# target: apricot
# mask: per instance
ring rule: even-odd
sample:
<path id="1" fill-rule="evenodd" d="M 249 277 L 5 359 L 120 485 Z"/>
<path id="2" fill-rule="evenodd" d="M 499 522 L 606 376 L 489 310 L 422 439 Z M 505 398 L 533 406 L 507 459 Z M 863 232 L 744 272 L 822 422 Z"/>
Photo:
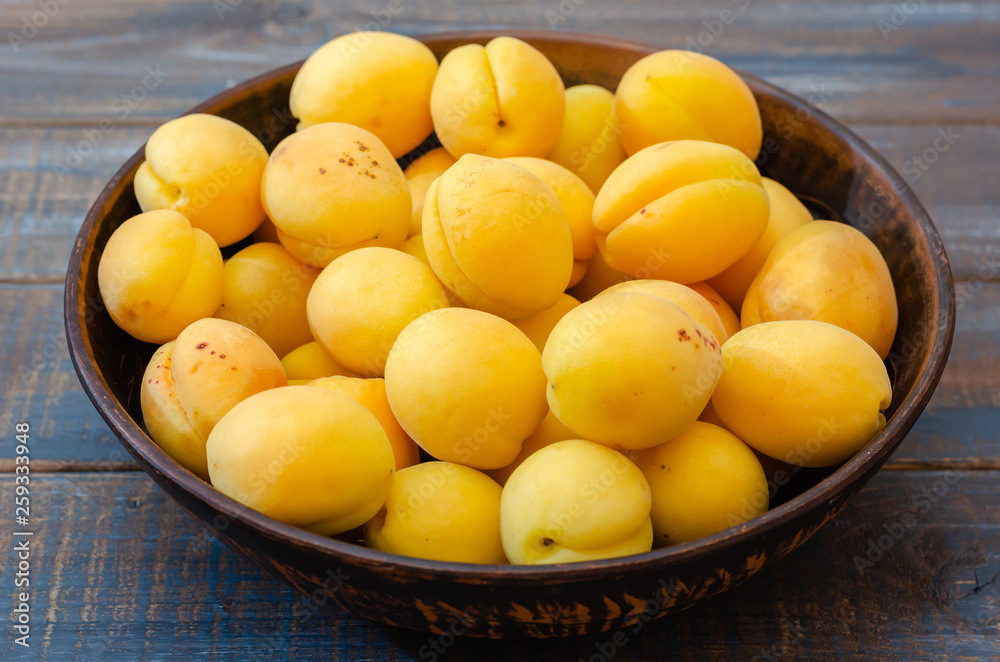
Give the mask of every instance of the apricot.
<path id="1" fill-rule="evenodd" d="M 145 161 L 139 166 L 134 178 L 135 195 L 143 211 L 172 210 L 182 213 L 194 227 L 206 231 L 219 246 L 228 246 L 250 235 L 263 222 L 264 214 L 259 195 L 262 173 L 268 158 L 267 151 L 258 139 L 240 125 L 218 116 L 192 113 L 170 121 L 160 126 L 149 139 L 145 148 Z"/>
<path id="2" fill-rule="evenodd" d="M 291 112 L 299 120 L 298 129 L 303 130 L 318 124 L 334 122 L 354 125 L 371 132 L 385 145 L 394 158 L 399 158 L 419 146 L 433 129 L 430 111 L 430 95 L 438 68 L 437 60 L 428 47 L 413 38 L 393 33 L 368 31 L 345 34 L 334 39 L 318 49 L 305 61 L 294 79 L 289 98 Z"/>
<path id="3" fill-rule="evenodd" d="M 424 244 L 431 267 L 447 289 L 466 305 L 509 319 L 520 319 L 553 306 L 567 286 L 573 266 L 573 239 L 559 199 L 541 179 L 522 168 L 506 161 L 475 155 L 465 155 L 430 186 L 425 203 L 423 221 Z"/>
<path id="4" fill-rule="evenodd" d="M 587 268 L 581 280 L 575 285 L 568 289 L 568 293 L 581 302 L 588 301 L 613 285 L 635 279 L 635 277 L 616 270 L 609 266 L 600 250 L 588 263 Z"/>
<path id="5" fill-rule="evenodd" d="M 595 194 L 599 191 L 608 177 L 627 157 L 621 142 L 621 131 L 614 113 L 614 94 L 606 89 L 596 85 L 585 84 L 567 88 L 565 92 L 565 112 L 561 130 L 555 145 L 547 158 L 567 168 L 579 176 Z"/>
<path id="6" fill-rule="evenodd" d="M 521 450 L 521 444 L 536 429 L 546 413 L 545 380 L 538 350 L 524 334 L 509 322 L 484 312 L 459 308 L 446 308 L 426 313 L 404 329 L 390 351 L 385 370 L 386 390 L 393 413 L 409 436 L 435 459 L 457 463 L 479 469 L 493 469 L 509 465 Z"/>
<path id="7" fill-rule="evenodd" d="M 714 309 L 721 319 L 726 331 L 727 337 L 733 335 L 741 329 L 740 319 L 734 310 L 718 292 L 705 282 L 687 283 L 687 287 L 693 290 L 705 298 Z"/>
<path id="8" fill-rule="evenodd" d="M 429 267 L 430 265 L 426 250 L 424 244 L 423 238 L 421 234 L 417 234 L 408 238 L 400 248 L 399 250 L 409 255 L 418 259 Z"/>
<path id="9" fill-rule="evenodd" d="M 513 564 L 534 565 L 584 561 L 617 557 L 649 551 L 652 545 L 651 506 L 650 487 L 639 469 L 622 454 L 593 442 L 574 439 L 555 443 L 532 454 L 511 475 L 503 489 L 500 514 L 503 548 Z"/>
<path id="10" fill-rule="evenodd" d="M 598 252 L 592 222 L 594 196 L 584 181 L 569 170 L 554 162 L 532 157 L 511 157 L 506 160 L 532 173 L 544 181 L 555 194 L 566 216 L 573 242 L 574 268 L 569 281 L 569 287 L 577 284 L 585 273 L 589 261 Z"/>
<path id="11" fill-rule="evenodd" d="M 854 333 L 871 345 L 882 359 L 887 356 L 894 340 L 898 319 L 898 310 L 891 273 L 878 248 L 861 232 L 847 225 L 830 221 L 815 221 L 793 231 L 777 243 L 761 269 L 755 299 L 756 313 L 762 321 L 809 319 L 831 323 Z"/>
<path id="12" fill-rule="evenodd" d="M 702 281 L 723 271 L 746 253 L 763 233 L 768 221 L 769 203 L 758 172 L 752 161 L 735 149 L 721 144 L 692 140 L 681 140 L 651 146 L 634 154 L 612 173 L 595 199 L 593 219 L 599 247 L 611 267 L 640 278 L 653 278 L 685 283 Z"/>
<path id="13" fill-rule="evenodd" d="M 156 351 L 147 366 L 140 387 L 140 404 L 146 428 L 154 442 L 183 466 L 204 479 L 208 478 L 205 449 L 206 440 L 218 421 L 238 403 L 257 393 L 286 385 L 286 378 L 276 355 L 260 337 L 240 325 L 222 319 L 206 318 L 192 323 L 178 335 L 176 340 L 166 343 Z"/>
<path id="14" fill-rule="evenodd" d="M 396 250 L 377 247 L 369 247 L 353 251 L 338 258 L 323 270 L 308 295 L 307 310 L 309 324 L 316 339 L 337 362 L 362 375 L 382 377 L 390 350 L 403 328 L 423 314 L 449 305 L 445 291 L 429 267 L 416 258 Z"/>
<path id="15" fill-rule="evenodd" d="M 139 214 L 127 220 L 113 232 L 104 247 L 98 267 L 99 290 L 109 315 L 117 325 L 134 337 L 144 342 L 161 343 L 174 339 L 186 326 L 199 319 L 211 316 L 222 301 L 223 283 L 223 264 L 220 249 L 207 233 L 192 226 L 182 214 L 168 209 Z"/>
<path id="16" fill-rule="evenodd" d="M 559 420 L 583 438 L 619 449 L 637 449 L 657 445 L 678 435 L 696 420 L 708 401 L 722 370 L 721 352 L 713 333 L 674 304 L 659 296 L 623 291 L 601 295 L 571 310 L 555 325 L 542 354 L 543 369 L 548 380 L 547 398 L 550 408 Z"/>
<path id="17" fill-rule="evenodd" d="M 753 325 L 758 324 L 763 321 L 760 314 L 759 295 L 759 286 L 761 275 L 759 271 L 750 284 L 744 298 L 740 314 L 741 328 L 746 328 Z"/>
<path id="18" fill-rule="evenodd" d="M 294 380 L 300 383 L 304 383 L 326 377 L 339 376 L 354 377 L 358 375 L 340 364 L 328 354 L 316 340 L 301 345 L 282 357 L 281 364 L 290 383 Z"/>
<path id="19" fill-rule="evenodd" d="M 456 163 L 458 160 L 442 147 L 436 147 L 419 156 L 411 162 L 404 170 L 404 176 L 408 181 L 422 175 L 429 174 L 433 174 L 439 176 L 450 167 Z"/>
<path id="20" fill-rule="evenodd" d="M 885 366 L 877 353 L 858 336 L 832 324 L 809 320 L 792 320 L 756 324 L 737 333 L 723 347 L 723 371 L 712 399 L 716 412 L 730 431 L 753 448 L 771 457 L 799 466 L 820 467 L 836 465 L 850 458 L 884 427 L 886 418 L 879 412 L 889 405 L 893 393 Z"/>
<path id="21" fill-rule="evenodd" d="M 426 559 L 464 563 L 503 564 L 507 562 L 500 537 L 500 515 L 501 487 L 480 471 L 462 465 L 445 462 L 428 462 L 399 471 L 396 475 L 383 509 L 365 525 L 365 537 L 369 546 L 382 551 Z"/>
<path id="22" fill-rule="evenodd" d="M 788 189 L 772 179 L 761 177 L 762 186 L 768 195 L 770 206 L 768 222 L 764 232 L 751 249 L 731 266 L 709 280 L 709 284 L 735 309 L 739 310 L 751 282 L 764 263 L 777 242 L 792 231 L 813 220 L 809 211 Z"/>
<path id="23" fill-rule="evenodd" d="M 565 107 L 563 82 L 551 62 L 535 48 L 516 38 L 502 36 L 492 40 L 485 46 L 470 44 L 453 49 L 443 59 L 429 99 L 435 132 L 443 145 L 455 157 L 471 153 L 500 158 L 510 156 L 532 156 L 543 157 L 550 152 L 559 135 Z"/>
<path id="24" fill-rule="evenodd" d="M 378 512 L 388 495 L 394 471 L 392 449 L 378 420 L 363 406 L 346 395 L 311 386 L 288 386 L 259 393 L 236 405 L 213 429 L 207 443 L 208 468 L 213 485 L 222 493 L 244 505 L 279 521 L 322 535 L 335 535 L 362 525 Z"/>
<path id="25" fill-rule="evenodd" d="M 304 129 L 283 140 L 274 150 L 264 170 L 260 193 L 265 210 L 276 226 L 280 241 L 293 256 L 311 266 L 325 266 L 348 251 L 367 246 L 398 247 L 406 238 L 411 216 L 411 202 L 409 190 L 401 170 L 386 147 L 372 133 L 351 125 L 331 122 Z"/>
<path id="26" fill-rule="evenodd" d="M 222 300 L 214 316 L 241 324 L 261 336 L 271 347 L 278 356 L 284 356 L 295 348 L 313 340 L 306 316 L 306 298 L 321 270 L 302 264 L 278 243 L 256 243 L 238 252 L 225 262 L 223 269 L 223 289 Z"/>
<path id="27" fill-rule="evenodd" d="M 431 183 L 441 175 L 429 172 L 406 179 L 411 197 L 411 218 L 408 230 L 408 238 L 422 233 L 422 218 L 424 205 L 427 191 Z"/>
<path id="28" fill-rule="evenodd" d="M 625 151 L 630 155 L 657 143 L 680 140 L 700 140 L 716 142 L 733 147 L 752 159 L 758 155 L 762 141 L 762 125 L 760 113 L 753 93 L 740 76 L 726 65 L 707 55 L 681 50 L 665 50 L 646 56 L 630 66 L 619 82 L 615 97 L 615 111 Z"/>
<path id="29" fill-rule="evenodd" d="M 504 485 L 513 471 L 522 464 L 525 459 L 542 448 L 549 446 L 557 442 L 577 438 L 578 435 L 561 423 L 550 410 L 536 429 L 523 443 L 520 452 L 512 462 L 504 467 L 484 472 L 498 483 Z"/>
<path id="30" fill-rule="evenodd" d="M 657 296 L 673 303 L 695 320 L 700 323 L 712 333 L 717 343 L 721 345 L 728 339 L 728 333 L 716 309 L 700 294 L 690 287 L 669 281 L 655 280 L 633 280 L 624 282 L 611 286 L 602 295 L 615 292 L 631 292 L 647 294 Z"/>
<path id="31" fill-rule="evenodd" d="M 307 385 L 326 389 L 347 395 L 361 404 L 373 414 L 382 426 L 392 447 L 397 471 L 416 464 L 420 461 L 418 448 L 414 441 L 405 433 L 393 414 L 389 405 L 384 380 L 379 378 L 368 379 L 348 376 L 331 376 L 310 381 Z"/>
<path id="32" fill-rule="evenodd" d="M 630 452 L 630 457 L 648 481 L 652 496 L 651 518 L 656 546 L 679 544 L 698 539 L 743 523 L 766 512 L 769 502 L 767 479 L 760 462 L 748 446 L 726 429 L 696 420 L 684 433 L 658 446 Z"/>
<path id="33" fill-rule="evenodd" d="M 552 307 L 525 318 L 512 322 L 519 329 L 533 342 L 541 353 L 553 328 L 564 315 L 581 303 L 568 294 L 563 294 Z"/>

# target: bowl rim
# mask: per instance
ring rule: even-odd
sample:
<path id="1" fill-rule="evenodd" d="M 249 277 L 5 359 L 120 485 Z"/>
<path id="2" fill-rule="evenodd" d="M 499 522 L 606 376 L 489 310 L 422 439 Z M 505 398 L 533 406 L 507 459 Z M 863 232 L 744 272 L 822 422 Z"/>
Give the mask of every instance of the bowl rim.
<path id="1" fill-rule="evenodd" d="M 877 470 L 902 440 L 928 402 L 943 371 L 952 342 L 955 322 L 954 289 L 950 265 L 938 232 L 915 194 L 889 163 L 856 134 L 818 108 L 756 76 L 738 71 L 757 95 L 763 93 L 789 105 L 809 108 L 812 120 L 847 143 L 853 151 L 899 182 L 893 193 L 910 209 L 934 260 L 936 285 L 928 305 L 937 305 L 938 315 L 934 343 L 919 369 L 918 378 L 882 431 L 859 452 L 815 485 L 786 502 L 742 524 L 693 541 L 640 554 L 594 561 L 533 566 L 461 563 L 429 560 L 393 554 L 312 533 L 270 518 L 222 494 L 169 457 L 145 433 L 118 402 L 97 367 L 95 357 L 85 341 L 90 336 L 84 321 L 87 305 L 80 290 L 83 257 L 96 249 L 88 240 L 104 208 L 114 196 L 116 187 L 144 160 L 144 144 L 109 180 L 88 212 L 77 237 L 68 265 L 64 295 L 64 322 L 71 359 L 87 395 L 124 446 L 152 478 L 156 474 L 228 519 L 254 529 L 257 533 L 304 552 L 325 556 L 346 564 L 365 567 L 383 575 L 404 577 L 419 573 L 461 584 L 522 584 L 543 579 L 550 584 L 592 580 L 595 574 L 610 575 L 670 568 L 752 540 L 836 498 L 846 486 L 862 479 L 868 471 Z M 607 48 L 631 52 L 640 57 L 663 49 L 656 45 L 587 33 L 513 29 L 439 32 L 411 35 L 428 46 L 456 41 L 483 43 L 498 36 L 512 36 L 528 42 Z M 230 97 L 282 79 L 303 65 L 303 59 L 262 73 L 210 97 L 183 114 L 211 112 L 227 104 Z"/>

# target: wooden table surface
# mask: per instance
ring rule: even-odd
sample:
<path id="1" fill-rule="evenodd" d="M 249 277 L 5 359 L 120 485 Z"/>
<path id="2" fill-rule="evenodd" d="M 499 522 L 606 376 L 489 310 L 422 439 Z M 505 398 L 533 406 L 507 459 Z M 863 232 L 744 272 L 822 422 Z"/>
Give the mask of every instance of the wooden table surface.
<path id="1" fill-rule="evenodd" d="M 773 3 L 754 0 L 691 2 L 564 0 L 359 0 L 327 4 L 313 1 L 3 0 L 0 4 L 0 411 L 0 536 L 6 549 L 0 577 L 0 611 L 7 613 L 16 603 L 14 434 L 17 421 L 31 423 L 31 648 L 15 644 L 16 632 L 8 625 L 0 641 L 0 658 L 58 660 L 288 659 L 403 660 L 522 659 L 526 660 L 783 659 L 965 660 L 1000 659 L 1000 227 L 1000 3 L 976 1 L 876 3 L 836 0 Z M 959 311 L 952 358 L 930 405 L 888 465 L 841 514 L 805 546 L 738 589 L 629 635 L 623 647 L 606 638 L 547 642 L 460 642 L 445 651 L 435 636 L 392 629 L 321 608 L 270 578 L 220 544 L 174 504 L 135 466 L 85 397 L 66 352 L 61 303 L 66 262 L 82 218 L 106 180 L 159 124 L 230 85 L 268 69 L 303 58 L 325 41 L 348 30 L 379 27 L 408 34 L 466 28 L 520 27 L 601 33 L 672 47 L 695 47 L 811 100 L 855 130 L 893 163 L 917 192 L 944 237 L 956 279 Z"/>

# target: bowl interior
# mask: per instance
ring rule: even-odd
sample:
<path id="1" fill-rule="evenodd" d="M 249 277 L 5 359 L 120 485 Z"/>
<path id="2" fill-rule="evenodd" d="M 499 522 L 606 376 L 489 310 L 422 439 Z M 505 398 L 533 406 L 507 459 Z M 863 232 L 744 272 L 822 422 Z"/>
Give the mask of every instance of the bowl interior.
<path id="1" fill-rule="evenodd" d="M 844 486 L 869 477 L 901 440 L 927 402 L 944 366 L 954 326 L 954 306 L 950 270 L 936 230 L 909 188 L 869 146 L 819 110 L 753 76 L 743 74 L 758 99 L 765 129 L 765 143 L 757 162 L 763 173 L 781 182 L 824 216 L 850 223 L 868 235 L 881 250 L 891 270 L 901 313 L 896 340 L 887 362 L 894 388 L 886 428 L 861 452 L 839 468 L 801 471 L 777 493 L 770 512 L 740 527 L 703 539 L 641 556 L 664 564 L 694 553 L 709 553 L 737 537 L 756 536 L 836 495 Z M 213 493 L 224 512 L 250 520 L 270 533 L 291 543 L 316 545 L 334 554 L 427 568 L 427 564 L 308 534 L 251 512 L 217 493 L 161 452 L 142 430 L 138 383 L 155 346 L 137 341 L 116 326 L 106 312 L 97 286 L 97 268 L 103 247 L 116 227 L 140 211 L 132 190 L 132 178 L 144 155 L 141 148 L 108 183 L 82 226 L 67 273 L 66 322 L 71 354 L 86 391 L 125 446 L 147 470 L 165 473 L 189 495 L 203 500 Z M 190 111 L 218 114 L 242 125 L 261 139 L 269 151 L 296 128 L 286 100 L 298 63 L 271 71 L 219 94 Z M 631 64 L 657 48 L 602 37 L 508 31 L 536 46 L 552 60 L 567 84 L 594 83 L 614 90 L 621 75 Z M 463 43 L 484 43 L 500 32 L 435 35 L 422 38 L 439 57 Z M 429 564 L 455 576 L 475 575 L 477 566 Z M 497 566 L 498 571 L 528 575 L 557 571 Z M 621 564 L 621 560 L 572 565 L 589 568 Z M 245 243 L 225 250 L 229 256 Z"/>

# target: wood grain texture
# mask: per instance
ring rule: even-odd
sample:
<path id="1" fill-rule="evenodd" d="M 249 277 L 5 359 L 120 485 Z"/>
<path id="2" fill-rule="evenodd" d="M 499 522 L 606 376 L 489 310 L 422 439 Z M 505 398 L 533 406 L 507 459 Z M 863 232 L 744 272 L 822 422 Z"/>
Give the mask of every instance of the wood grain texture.
<path id="1" fill-rule="evenodd" d="M 996 121 L 1000 92 L 1000 6 L 995 2 L 913 3 L 911 10 L 899 10 L 890 2 L 862 6 L 849 0 L 769 3 L 735 0 L 677 4 L 630 0 L 615 3 L 506 0 L 445 0 L 438 2 L 368 0 L 328 3 L 317 0 L 220 2 L 128 2 L 124 0 L 81 1 L 65 4 L 31 39 L 0 51 L 0 88 L 18 90 L 0 101 L 0 117 L 20 121 L 83 121 L 125 114 L 128 119 L 165 119 L 178 114 L 231 83 L 302 58 L 326 40 L 353 29 L 380 27 L 406 33 L 501 27 L 588 31 L 677 48 L 695 47 L 803 96 L 815 93 L 824 95 L 823 108 L 848 121 Z M 0 34 L 18 33 L 37 7 L 31 2 L 0 5 Z M 166 72 L 154 95 L 132 94 L 151 68 Z M 121 102 L 122 95 L 145 98 L 135 104 Z"/>
<path id="2" fill-rule="evenodd" d="M 32 460 L 50 462 L 48 469 L 62 468 L 77 463 L 102 471 L 117 470 L 123 464 L 134 467 L 129 456 L 108 428 L 82 389 L 68 354 L 61 313 L 62 285 L 0 285 L 0 328 L 6 331 L 0 335 L 0 430 L 12 430 L 17 421 L 29 421 L 35 441 Z M 13 451 L 5 445 L 0 454 L 0 471 L 12 471 Z"/>
<path id="3" fill-rule="evenodd" d="M 503 26 L 598 32 L 679 48 L 707 39 L 706 52 L 812 100 L 857 131 L 900 169 L 928 209 L 944 239 L 958 283 L 958 322 L 952 358 L 931 405 L 882 473 L 844 511 L 801 550 L 726 596 L 651 626 L 620 647 L 609 639 L 499 644 L 461 642 L 436 659 L 679 659 L 798 659 L 975 660 L 996 658 L 1000 613 L 997 511 L 1000 455 L 1000 336 L 1000 286 L 996 282 L 1000 194 L 994 180 L 1000 152 L 1000 8 L 997 2 L 860 4 L 851 0 L 766 3 L 726 0 L 692 3 L 494 0 L 401 0 L 386 29 L 408 33 Z M 213 3 L 196 0 L 127 3 L 122 0 L 72 0 L 15 53 L 6 40 L 39 6 L 25 0 L 0 5 L 0 358 L 0 429 L 10 430 L 15 419 L 33 421 L 33 470 L 101 472 L 36 476 L 35 646 L 28 656 L 16 656 L 6 629 L 0 643 L 2 659 L 332 659 L 387 660 L 434 659 L 434 639 L 319 610 L 213 540 L 141 473 L 115 471 L 135 467 L 83 394 L 69 361 L 62 333 L 60 280 L 80 221 L 104 182 L 158 124 L 235 82 L 306 55 L 328 38 L 370 23 L 390 0 L 306 1 L 233 0 L 221 19 Z M 916 519 L 872 567 L 854 564 L 909 514 Z M 10 549 L 0 570 L 3 602 L 11 602 Z M 10 513 L 12 478 L 0 475 L 0 507 Z M 939 129 L 960 135 L 947 150 L 936 150 Z M 717 35 L 719 14 L 728 8 L 736 18 Z M 7 446 L 0 453 L 0 474 L 12 470 Z M 980 469 L 955 473 L 926 471 L 938 467 Z M 9 539 L 9 521 L 0 518 L 0 536 Z"/>
<path id="4" fill-rule="evenodd" d="M 852 659 L 858 656 L 879 660 L 986 659 L 995 652 L 1000 605 L 1000 511 L 982 506 L 1000 500 L 1000 472 L 883 472 L 833 521 L 804 547 L 733 592 L 625 635 L 622 646 L 609 636 L 553 642 L 493 642 L 457 641 L 384 627 L 325 609 L 273 580 L 213 539 L 142 474 L 33 474 L 32 606 L 35 617 L 32 641 L 39 660 L 89 659 L 168 660 L 192 656 L 206 660 L 253 659 L 438 660 L 585 659 L 614 650 L 616 660 Z M 0 476 L 0 510 L 12 511 L 12 477 Z M 0 574 L 4 602 L 11 600 L 12 569 L 9 552 Z M 6 632 L 0 646 L 0 658 L 18 659 Z M 10 524 L 6 518 L 0 522 L 0 537 L 9 538 Z"/>
<path id="5" fill-rule="evenodd" d="M 120 166 L 150 136 L 156 125 L 114 125 L 103 131 L 94 126 L 0 128 L 0 226 L 5 241 L 0 245 L 0 280 L 61 281 L 72 244 L 82 220 L 102 187 Z M 943 238 L 957 280 L 1000 280 L 1000 226 L 995 221 L 1000 212 L 1000 187 L 994 186 L 995 164 L 1000 163 L 1000 127 L 944 123 L 940 125 L 882 125 L 860 124 L 851 127 L 888 159 L 906 182 L 911 185 L 929 212 Z M 950 144 L 940 136 L 942 131 L 952 140 Z"/>

